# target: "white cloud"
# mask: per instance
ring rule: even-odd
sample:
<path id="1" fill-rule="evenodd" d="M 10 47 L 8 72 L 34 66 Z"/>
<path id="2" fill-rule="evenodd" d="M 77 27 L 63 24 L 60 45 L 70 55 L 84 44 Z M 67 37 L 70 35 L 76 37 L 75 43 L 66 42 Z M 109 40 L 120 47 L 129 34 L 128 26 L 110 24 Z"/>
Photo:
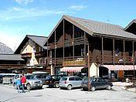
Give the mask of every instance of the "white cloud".
<path id="1" fill-rule="evenodd" d="M 22 40 L 22 37 L 20 35 L 16 35 L 10 34 L 6 32 L 0 31 L 0 42 L 4 43 L 5 44 L 10 47 L 13 51 L 15 51 L 17 47 L 18 47 Z"/>
<path id="2" fill-rule="evenodd" d="M 15 19 L 13 20 L 20 19 L 21 19 L 33 17 L 38 17 L 52 15 L 62 15 L 67 13 L 71 13 L 63 10 L 51 10 L 43 8 L 44 9 L 40 8 L 28 8 L 30 9 L 26 8 L 16 7 L 11 7 L 13 8 L 9 8 L 5 10 L 0 10 L 0 13 L 3 15 L 0 15 L 0 19 L 3 20 L 10 20 Z"/>
<path id="3" fill-rule="evenodd" d="M 87 8 L 87 6 L 81 5 L 73 5 L 69 7 L 70 9 L 75 10 L 79 10 L 77 11 Z"/>
<path id="4" fill-rule="evenodd" d="M 15 0 L 15 2 L 17 2 L 19 4 L 23 4 L 28 5 L 26 4 L 31 3 L 35 0 Z"/>

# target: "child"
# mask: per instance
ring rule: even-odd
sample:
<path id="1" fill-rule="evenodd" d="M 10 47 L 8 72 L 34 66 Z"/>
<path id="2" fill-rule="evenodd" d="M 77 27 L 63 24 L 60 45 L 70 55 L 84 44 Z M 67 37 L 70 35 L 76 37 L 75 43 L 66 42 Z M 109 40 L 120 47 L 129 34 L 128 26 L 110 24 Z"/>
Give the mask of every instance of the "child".
<path id="1" fill-rule="evenodd" d="M 19 94 L 20 92 L 20 88 L 22 85 L 21 86 L 21 81 L 19 77 L 16 81 L 16 84 L 17 88 Z"/>

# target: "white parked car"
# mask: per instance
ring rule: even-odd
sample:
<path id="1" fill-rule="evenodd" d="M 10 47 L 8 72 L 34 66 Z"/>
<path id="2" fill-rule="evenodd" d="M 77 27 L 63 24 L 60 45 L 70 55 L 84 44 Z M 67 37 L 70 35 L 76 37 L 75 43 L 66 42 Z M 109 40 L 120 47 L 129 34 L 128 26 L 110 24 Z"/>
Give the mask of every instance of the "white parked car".
<path id="1" fill-rule="evenodd" d="M 25 75 L 26 77 L 26 82 L 25 86 L 28 90 L 36 88 L 42 89 L 43 83 L 42 85 L 42 81 L 36 78 L 34 78 L 34 75 Z"/>

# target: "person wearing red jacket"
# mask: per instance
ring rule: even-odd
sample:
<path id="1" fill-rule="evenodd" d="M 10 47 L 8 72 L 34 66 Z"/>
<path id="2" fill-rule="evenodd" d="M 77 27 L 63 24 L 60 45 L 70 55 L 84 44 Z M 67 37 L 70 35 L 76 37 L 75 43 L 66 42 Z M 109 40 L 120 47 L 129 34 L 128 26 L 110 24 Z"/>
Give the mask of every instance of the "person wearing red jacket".
<path id="1" fill-rule="evenodd" d="M 26 78 L 24 74 L 23 74 L 21 78 L 22 88 L 22 92 L 24 93 L 25 92 L 24 89 L 26 81 Z"/>

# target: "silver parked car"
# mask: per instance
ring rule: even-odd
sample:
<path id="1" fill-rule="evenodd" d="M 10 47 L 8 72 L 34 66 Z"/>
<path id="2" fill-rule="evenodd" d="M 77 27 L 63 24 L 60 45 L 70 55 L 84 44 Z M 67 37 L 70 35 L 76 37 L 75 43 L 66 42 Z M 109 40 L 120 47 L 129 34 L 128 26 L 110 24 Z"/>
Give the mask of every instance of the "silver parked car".
<path id="1" fill-rule="evenodd" d="M 62 88 L 68 88 L 66 89 L 71 90 L 73 88 L 80 88 L 81 87 L 82 79 L 80 77 L 76 76 L 69 76 L 65 77 L 62 77 L 59 82 L 59 87 Z"/>
<path id="2" fill-rule="evenodd" d="M 26 77 L 26 82 L 25 87 L 29 90 L 34 88 L 38 88 L 41 89 L 43 85 L 41 80 L 38 79 L 33 76 L 35 75 L 25 75 Z"/>

